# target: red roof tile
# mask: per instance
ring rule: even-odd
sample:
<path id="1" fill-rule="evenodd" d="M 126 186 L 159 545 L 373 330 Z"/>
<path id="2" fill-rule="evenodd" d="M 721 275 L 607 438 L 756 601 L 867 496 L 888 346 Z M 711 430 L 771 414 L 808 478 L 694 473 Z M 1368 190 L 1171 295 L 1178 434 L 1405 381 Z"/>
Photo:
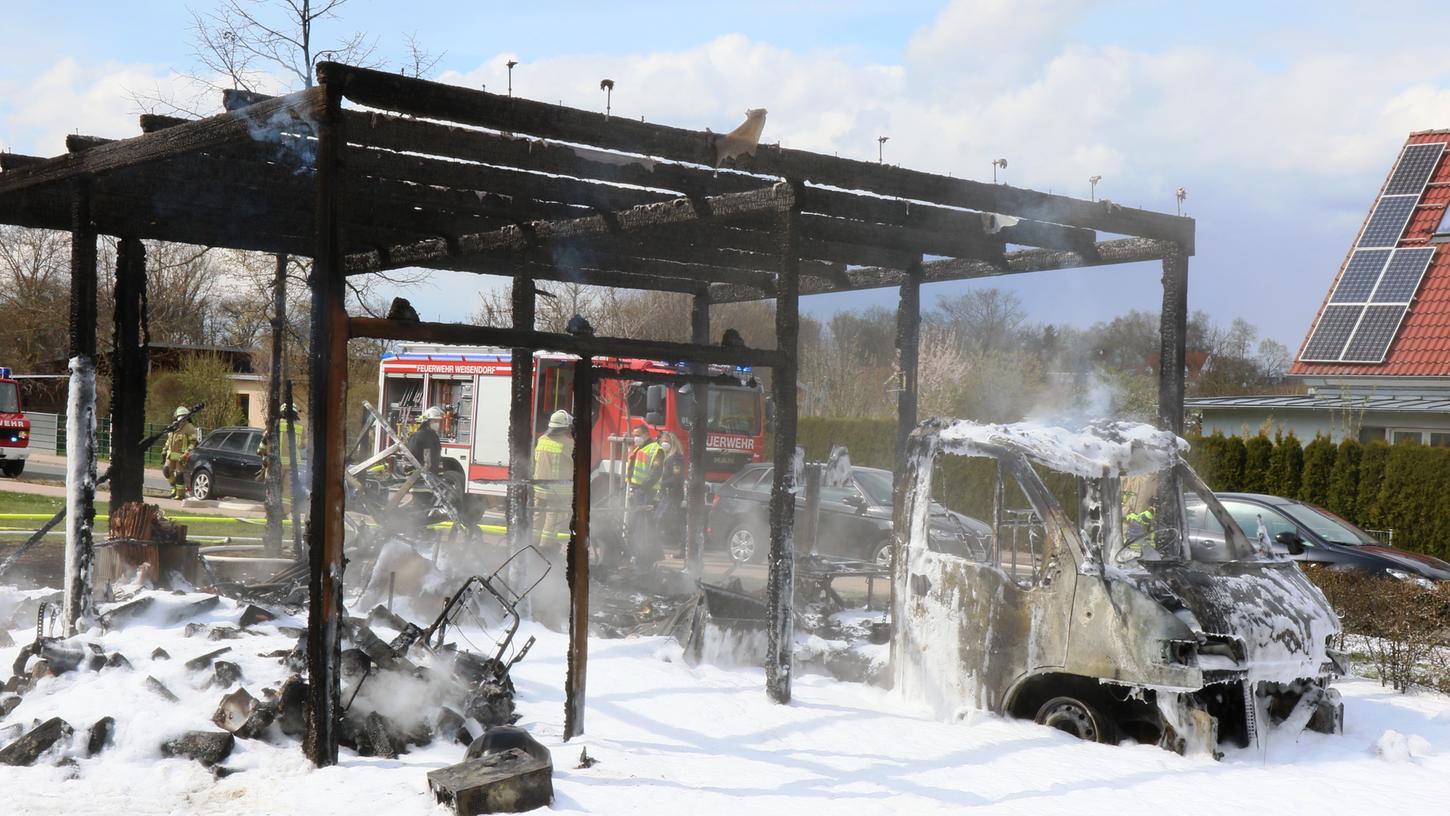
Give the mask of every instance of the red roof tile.
<path id="1" fill-rule="evenodd" d="M 1450 376 L 1450 251 L 1440 247 L 1436 252 L 1396 337 L 1393 341 L 1383 362 L 1378 364 L 1306 363 L 1296 361 L 1291 368 L 1290 375 L 1327 376 L 1363 375 L 1386 376 Z M 1425 246 L 1438 225 L 1450 198 L 1450 151 L 1446 151 L 1420 199 L 1398 247 Z M 1450 142 L 1450 130 L 1434 130 L 1412 133 L 1405 144 L 1418 144 L 1442 141 Z M 1320 307 L 1321 313 L 1334 287 L 1332 283 Z M 1307 343 L 1313 327 L 1312 323 L 1303 343 Z"/>

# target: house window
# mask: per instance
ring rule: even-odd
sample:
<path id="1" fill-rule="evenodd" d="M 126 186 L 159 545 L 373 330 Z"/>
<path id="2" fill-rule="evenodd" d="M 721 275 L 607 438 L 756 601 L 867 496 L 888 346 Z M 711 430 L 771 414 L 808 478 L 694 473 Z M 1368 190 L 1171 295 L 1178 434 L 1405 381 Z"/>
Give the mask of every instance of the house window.
<path id="1" fill-rule="evenodd" d="M 1429 435 L 1430 439 L 1429 444 L 1433 447 L 1450 447 L 1450 432 L 1431 432 Z"/>
<path id="2" fill-rule="evenodd" d="M 1423 434 L 1419 431 L 1396 430 L 1392 432 L 1392 441 L 1396 444 L 1408 441 L 1419 443 L 1423 441 Z"/>
<path id="3" fill-rule="evenodd" d="M 1450 208 L 1446 208 L 1439 223 L 1434 232 L 1431 239 L 1431 243 L 1441 243 L 1450 242 Z"/>
<path id="4" fill-rule="evenodd" d="M 1374 427 L 1366 426 L 1361 428 L 1359 435 L 1360 442 L 1365 443 L 1376 441 L 1386 441 L 1386 429 L 1382 427 Z"/>
<path id="5" fill-rule="evenodd" d="M 251 418 L 250 407 L 250 395 L 245 393 L 236 395 L 242 423 L 250 423 Z"/>

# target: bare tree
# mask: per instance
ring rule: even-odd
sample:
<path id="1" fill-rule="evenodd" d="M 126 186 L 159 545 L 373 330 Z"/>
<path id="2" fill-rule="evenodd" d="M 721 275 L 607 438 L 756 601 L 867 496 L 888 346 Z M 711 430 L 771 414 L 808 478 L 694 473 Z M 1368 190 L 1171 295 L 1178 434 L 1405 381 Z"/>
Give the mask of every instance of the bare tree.
<path id="1" fill-rule="evenodd" d="M 994 288 L 970 290 L 954 298 L 943 300 L 939 307 L 940 312 L 936 319 L 953 325 L 966 350 L 980 352 L 1003 351 L 1015 346 L 1016 335 L 1025 322 L 1026 314 L 1020 299 L 1013 293 Z"/>

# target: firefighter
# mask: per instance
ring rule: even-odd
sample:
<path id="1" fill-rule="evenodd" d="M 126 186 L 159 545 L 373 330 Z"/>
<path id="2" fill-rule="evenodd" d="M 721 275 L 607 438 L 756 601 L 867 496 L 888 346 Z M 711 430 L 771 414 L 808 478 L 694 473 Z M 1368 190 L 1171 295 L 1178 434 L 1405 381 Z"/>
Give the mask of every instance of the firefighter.
<path id="1" fill-rule="evenodd" d="M 433 406 L 426 409 L 421 415 L 419 428 L 410 436 L 407 444 L 409 450 L 417 461 L 430 472 L 435 474 L 439 472 L 441 465 L 441 441 L 437 428 L 443 414 L 439 407 Z"/>
<path id="2" fill-rule="evenodd" d="M 290 427 L 292 432 L 299 459 L 301 459 L 305 438 L 301 417 L 291 402 L 282 404 L 279 410 L 279 417 L 275 437 L 278 448 L 276 462 L 283 468 L 284 476 L 290 471 L 291 458 L 287 441 L 287 434 Z M 255 479 L 260 482 L 266 482 L 269 478 L 272 459 L 268 455 L 269 450 L 265 434 L 256 452 L 263 462 Z M 284 478 L 282 486 L 283 496 L 289 492 L 288 479 Z"/>
<path id="3" fill-rule="evenodd" d="M 667 431 L 661 433 L 658 444 L 660 449 L 659 484 L 658 496 L 653 517 L 653 531 L 656 537 L 656 546 L 652 548 L 657 556 L 662 556 L 662 542 L 683 542 L 683 509 L 686 469 L 682 448 L 675 434 Z"/>
<path id="4" fill-rule="evenodd" d="M 534 451 L 533 477 L 539 481 L 533 487 L 534 516 L 534 531 L 538 544 L 542 547 L 556 548 L 560 546 L 558 533 L 562 531 L 567 523 L 572 492 L 572 466 L 575 442 L 572 435 L 572 417 L 566 410 L 557 410 L 550 417 L 546 432 L 538 438 Z"/>
<path id="5" fill-rule="evenodd" d="M 652 546 L 649 528 L 649 520 L 655 501 L 661 473 L 660 447 L 651 437 L 648 425 L 639 421 L 634 427 L 632 434 L 634 444 L 627 458 L 626 472 L 628 485 L 625 539 L 631 553 L 638 562 L 645 563 L 656 546 Z"/>
<path id="6" fill-rule="evenodd" d="M 178 406 L 174 412 L 174 419 L 186 419 L 167 438 L 163 448 L 165 458 L 163 473 L 172 484 L 171 499 L 183 499 L 186 492 L 186 480 L 184 462 L 189 453 L 197 447 L 199 434 L 197 428 L 189 421 L 190 409 L 184 406 Z"/>

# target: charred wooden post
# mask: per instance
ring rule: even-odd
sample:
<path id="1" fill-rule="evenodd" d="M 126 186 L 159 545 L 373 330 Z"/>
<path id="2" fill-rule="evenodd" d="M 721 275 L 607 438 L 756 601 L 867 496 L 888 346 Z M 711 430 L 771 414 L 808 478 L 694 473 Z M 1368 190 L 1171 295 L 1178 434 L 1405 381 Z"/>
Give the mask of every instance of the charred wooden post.
<path id="1" fill-rule="evenodd" d="M 794 577 L 795 555 L 793 533 L 796 488 L 795 479 L 797 421 L 797 370 L 799 307 L 798 250 L 799 243 L 798 210 L 794 207 L 778 216 L 780 246 L 780 272 L 777 279 L 776 340 L 781 363 L 773 372 L 772 386 L 775 412 L 773 485 L 769 504 L 770 542 L 767 605 L 768 616 L 766 668 L 767 693 L 774 702 L 785 703 L 791 700 Z"/>
<path id="2" fill-rule="evenodd" d="M 67 417 L 67 500 L 65 567 L 65 627 L 68 634 L 75 634 L 79 623 L 92 612 L 91 581 L 94 554 L 93 533 L 97 471 L 96 462 L 97 233 L 92 216 L 91 181 L 83 177 L 75 183 L 71 201 L 70 375 Z"/>
<path id="3" fill-rule="evenodd" d="M 532 543 L 531 526 L 531 507 L 533 468 L 533 347 L 519 345 L 511 348 L 511 396 L 508 431 L 509 455 L 509 481 L 506 494 L 506 523 L 510 551 L 515 551 Z M 514 330 L 533 331 L 535 322 L 535 285 L 532 277 L 517 271 L 512 282 L 512 320 Z"/>
<path id="4" fill-rule="evenodd" d="M 689 456 L 686 487 L 686 568 L 689 575 L 697 578 L 703 574 L 703 553 L 705 545 L 705 482 L 709 385 L 698 381 L 690 386 L 694 398 L 691 404 L 689 438 Z M 691 342 L 697 345 L 708 345 L 710 341 L 710 297 L 708 291 L 702 289 L 693 296 L 691 318 Z M 707 374 L 705 366 L 695 365 L 695 374 Z"/>
<path id="5" fill-rule="evenodd" d="M 575 445 L 573 455 L 573 508 L 570 538 L 568 544 L 566 577 L 570 592 L 569 647 L 567 665 L 564 739 L 568 740 L 584 733 L 588 644 L 589 602 L 589 549 L 591 496 L 592 450 L 589 442 L 592 438 L 594 376 L 590 359 L 585 356 L 575 363 L 573 401 Z"/>
<path id="6" fill-rule="evenodd" d="M 265 540 L 268 555 L 274 557 L 280 555 L 282 543 L 282 526 L 283 478 L 280 455 L 284 441 L 278 435 L 280 415 L 281 376 L 285 313 L 287 256 L 279 253 L 275 260 L 273 287 L 273 313 L 271 318 L 270 365 L 267 394 L 265 438 L 267 451 L 264 469 L 266 474 L 264 507 L 266 515 Z"/>
<path id="7" fill-rule="evenodd" d="M 144 245 L 138 239 L 126 237 L 119 241 L 114 290 L 111 391 L 111 434 L 110 497 L 112 506 L 143 500 L 144 452 L 138 448 L 144 432 L 144 414 L 147 391 L 147 366 L 148 350 L 142 338 L 142 305 L 146 283 L 146 253 Z"/>
<path id="8" fill-rule="evenodd" d="M 896 463 L 894 483 L 900 484 L 904 466 L 907 438 L 917 423 L 918 403 L 918 382 L 920 323 L 920 293 L 922 274 L 922 264 L 919 258 L 906 269 L 899 290 L 896 341 L 900 381 L 898 395 L 898 421 L 896 445 Z"/>
<path id="9" fill-rule="evenodd" d="M 1165 254 L 1162 263 L 1163 272 L 1162 276 L 1163 296 L 1160 320 L 1159 426 L 1181 436 L 1184 430 L 1184 411 L 1186 352 L 1188 255 L 1182 245 L 1172 245 Z"/>
<path id="10" fill-rule="evenodd" d="M 338 747 L 340 632 L 344 562 L 344 487 L 348 321 L 345 306 L 345 275 L 339 213 L 342 196 L 341 153 L 345 142 L 341 130 L 341 97 L 338 88 L 324 85 L 325 102 L 318 126 L 316 197 L 316 247 L 310 285 L 312 293 L 310 362 L 311 466 L 310 518 L 308 527 L 310 586 L 308 645 L 309 686 L 307 703 L 305 751 L 318 767 L 336 764 Z"/>
<path id="11" fill-rule="evenodd" d="M 296 442 L 296 425 L 294 421 L 288 421 L 285 443 L 290 462 L 287 475 L 292 493 L 292 500 L 289 505 L 292 524 L 293 554 L 299 561 L 304 557 L 305 551 L 303 538 L 302 499 L 304 492 L 299 470 L 300 459 Z M 293 381 L 289 378 L 284 381 L 283 390 L 283 400 L 286 404 L 295 405 L 293 394 Z"/>

